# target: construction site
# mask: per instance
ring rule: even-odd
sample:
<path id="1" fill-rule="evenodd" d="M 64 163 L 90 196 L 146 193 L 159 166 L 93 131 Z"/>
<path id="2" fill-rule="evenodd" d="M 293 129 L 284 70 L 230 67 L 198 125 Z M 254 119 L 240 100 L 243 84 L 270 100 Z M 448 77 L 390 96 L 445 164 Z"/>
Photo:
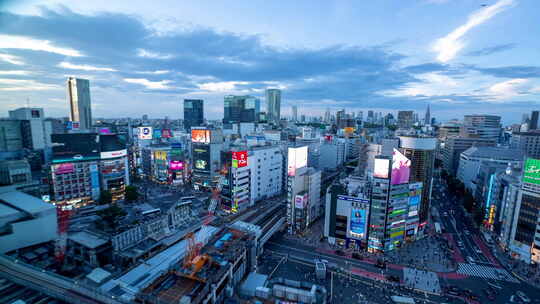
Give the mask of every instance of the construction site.
<path id="1" fill-rule="evenodd" d="M 217 303 L 222 302 L 224 298 L 232 296 L 234 288 L 254 266 L 256 259 L 256 249 L 253 234 L 230 228 L 221 228 L 203 247 L 189 239 L 188 250 L 183 260 L 159 277 L 137 295 L 136 301 L 143 303 Z"/>

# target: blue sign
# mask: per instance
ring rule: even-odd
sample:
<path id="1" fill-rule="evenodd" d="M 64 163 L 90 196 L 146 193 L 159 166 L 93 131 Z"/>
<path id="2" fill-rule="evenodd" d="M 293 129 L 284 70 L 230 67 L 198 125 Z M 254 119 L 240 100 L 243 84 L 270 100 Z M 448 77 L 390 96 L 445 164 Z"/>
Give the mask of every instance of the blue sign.
<path id="1" fill-rule="evenodd" d="M 365 209 L 356 208 L 352 208 L 351 210 L 350 229 L 351 233 L 358 235 L 363 238 L 365 234 L 366 218 L 366 213 Z"/>

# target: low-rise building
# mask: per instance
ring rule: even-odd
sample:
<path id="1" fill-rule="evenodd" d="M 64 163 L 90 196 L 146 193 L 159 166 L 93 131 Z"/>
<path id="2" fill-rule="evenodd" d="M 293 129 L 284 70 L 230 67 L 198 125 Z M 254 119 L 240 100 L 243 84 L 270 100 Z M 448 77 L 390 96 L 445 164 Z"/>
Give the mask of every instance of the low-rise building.
<path id="1" fill-rule="evenodd" d="M 5 161 L 0 161 L 0 185 L 24 184 L 29 183 L 32 181 L 31 169 L 29 163 L 25 160 L 7 160 Z"/>

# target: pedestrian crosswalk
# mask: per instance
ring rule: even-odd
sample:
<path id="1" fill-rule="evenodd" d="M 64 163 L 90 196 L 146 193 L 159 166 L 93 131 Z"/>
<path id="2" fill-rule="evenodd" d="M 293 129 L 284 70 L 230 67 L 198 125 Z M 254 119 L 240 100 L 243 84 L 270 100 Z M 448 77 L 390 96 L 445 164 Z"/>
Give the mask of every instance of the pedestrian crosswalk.
<path id="1" fill-rule="evenodd" d="M 480 277 L 487 279 L 506 281 L 511 282 L 517 283 L 520 282 L 505 270 L 489 266 L 479 265 L 474 264 L 460 263 L 458 267 L 457 273 Z"/>

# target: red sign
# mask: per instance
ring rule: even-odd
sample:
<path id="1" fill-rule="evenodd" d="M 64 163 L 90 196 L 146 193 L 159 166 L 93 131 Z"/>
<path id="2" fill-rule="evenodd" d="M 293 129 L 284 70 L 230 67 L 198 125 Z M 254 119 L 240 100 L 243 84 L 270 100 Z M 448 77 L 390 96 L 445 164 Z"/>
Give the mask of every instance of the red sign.
<path id="1" fill-rule="evenodd" d="M 171 130 L 169 129 L 162 129 L 162 132 L 161 137 L 164 138 L 170 138 L 172 137 Z"/>
<path id="2" fill-rule="evenodd" d="M 248 156 L 247 151 L 239 151 L 237 152 L 232 152 L 232 166 L 235 168 L 239 168 L 247 166 L 248 162 Z"/>

